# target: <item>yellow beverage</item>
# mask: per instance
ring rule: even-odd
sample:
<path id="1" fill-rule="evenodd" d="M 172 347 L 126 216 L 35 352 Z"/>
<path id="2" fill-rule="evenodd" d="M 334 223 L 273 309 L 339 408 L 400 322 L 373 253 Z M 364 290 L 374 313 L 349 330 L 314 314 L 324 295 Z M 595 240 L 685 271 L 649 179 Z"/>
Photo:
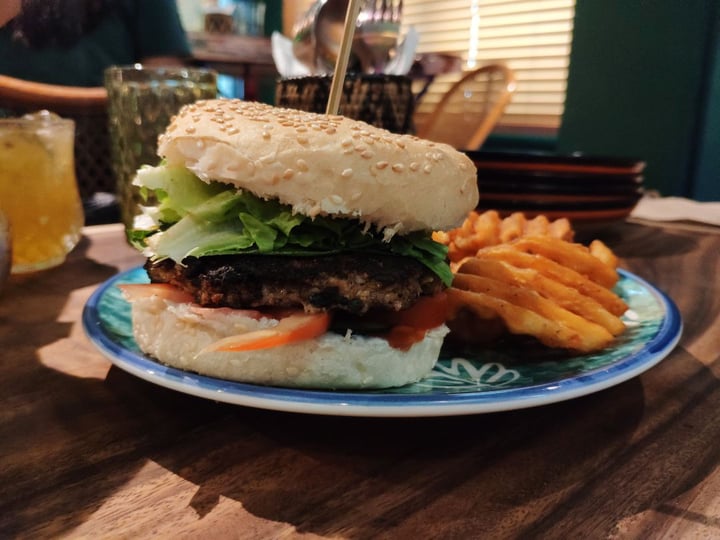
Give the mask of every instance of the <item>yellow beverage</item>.
<path id="1" fill-rule="evenodd" d="M 39 270 L 60 264 L 79 241 L 84 218 L 75 176 L 73 150 L 74 146 L 74 123 L 70 120 L 43 116 L 32 119 L 0 119 L 0 208 L 9 222 L 12 240 L 12 274 Z"/>

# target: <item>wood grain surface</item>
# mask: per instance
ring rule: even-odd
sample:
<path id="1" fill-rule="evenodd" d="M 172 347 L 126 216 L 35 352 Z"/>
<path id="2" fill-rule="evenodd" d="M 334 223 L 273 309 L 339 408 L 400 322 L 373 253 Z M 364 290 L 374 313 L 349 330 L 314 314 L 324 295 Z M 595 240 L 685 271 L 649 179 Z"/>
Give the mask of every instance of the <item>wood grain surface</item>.
<path id="1" fill-rule="evenodd" d="M 579 399 L 526 410 L 445 418 L 381 419 L 315 416 L 257 410 L 199 399 L 149 384 L 114 367 L 87 340 L 79 323 L 84 303 L 97 285 L 118 272 L 143 262 L 116 227 L 91 228 L 66 262 L 57 269 L 10 282 L 0 295 L 0 538 L 461 538 L 720 538 L 720 235 L 624 224 L 597 233 L 622 257 L 622 266 L 655 284 L 676 300 L 686 326 L 679 346 L 662 362 L 636 379 Z"/>

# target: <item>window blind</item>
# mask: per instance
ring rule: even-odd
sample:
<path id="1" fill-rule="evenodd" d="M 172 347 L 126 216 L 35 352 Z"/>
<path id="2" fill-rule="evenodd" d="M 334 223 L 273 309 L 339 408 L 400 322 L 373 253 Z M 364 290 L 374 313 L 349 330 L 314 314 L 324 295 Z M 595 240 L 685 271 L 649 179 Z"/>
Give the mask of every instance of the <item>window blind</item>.
<path id="1" fill-rule="evenodd" d="M 416 28 L 420 35 L 418 53 L 448 53 L 461 57 L 464 71 L 491 62 L 505 62 L 515 73 L 518 86 L 498 126 L 499 131 L 554 131 L 559 127 L 563 112 L 573 25 L 575 0 L 404 0 L 403 23 Z M 416 120 L 419 125 L 450 85 L 460 77 L 460 72 L 437 77 L 419 103 Z"/>

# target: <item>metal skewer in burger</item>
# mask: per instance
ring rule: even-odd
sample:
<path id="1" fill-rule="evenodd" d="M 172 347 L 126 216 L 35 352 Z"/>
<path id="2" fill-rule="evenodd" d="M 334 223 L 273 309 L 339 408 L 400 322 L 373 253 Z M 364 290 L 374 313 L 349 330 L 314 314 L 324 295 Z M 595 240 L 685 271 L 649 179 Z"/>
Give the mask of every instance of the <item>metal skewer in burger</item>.
<path id="1" fill-rule="evenodd" d="M 431 230 L 456 227 L 478 203 L 475 167 L 465 155 L 448 146 L 390 132 L 340 116 L 314 114 L 237 100 L 210 100 L 184 107 L 159 140 L 160 167 L 140 169 L 134 183 L 155 194 L 159 202 L 138 216 L 130 238 L 148 257 L 146 268 L 152 284 L 123 287 L 132 304 L 134 334 L 140 349 L 164 363 L 210 376 L 269 385 L 326 388 L 374 388 L 398 386 L 419 380 L 434 367 L 446 332 L 443 290 L 452 280 L 444 246 L 431 240 Z"/>

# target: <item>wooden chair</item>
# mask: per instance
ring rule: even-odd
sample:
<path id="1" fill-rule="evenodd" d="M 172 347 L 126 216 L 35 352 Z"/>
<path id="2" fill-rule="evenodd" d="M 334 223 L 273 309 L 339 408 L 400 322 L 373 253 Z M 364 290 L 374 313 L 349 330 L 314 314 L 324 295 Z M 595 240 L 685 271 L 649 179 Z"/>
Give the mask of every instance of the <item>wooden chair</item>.
<path id="1" fill-rule="evenodd" d="M 440 100 L 418 131 L 418 137 L 449 144 L 457 149 L 477 149 L 485 140 L 501 116 L 509 102 L 516 86 L 514 72 L 503 64 L 488 64 L 467 73 L 450 87 Z"/>
<path id="2" fill-rule="evenodd" d="M 111 165 L 111 152 L 107 114 L 107 93 L 103 87 L 86 88 L 38 83 L 0 75 L 0 116 L 20 116 L 29 112 L 45 109 L 75 121 L 75 161 L 77 178 L 81 197 L 86 199 L 99 192 L 115 193 L 115 180 Z"/>

